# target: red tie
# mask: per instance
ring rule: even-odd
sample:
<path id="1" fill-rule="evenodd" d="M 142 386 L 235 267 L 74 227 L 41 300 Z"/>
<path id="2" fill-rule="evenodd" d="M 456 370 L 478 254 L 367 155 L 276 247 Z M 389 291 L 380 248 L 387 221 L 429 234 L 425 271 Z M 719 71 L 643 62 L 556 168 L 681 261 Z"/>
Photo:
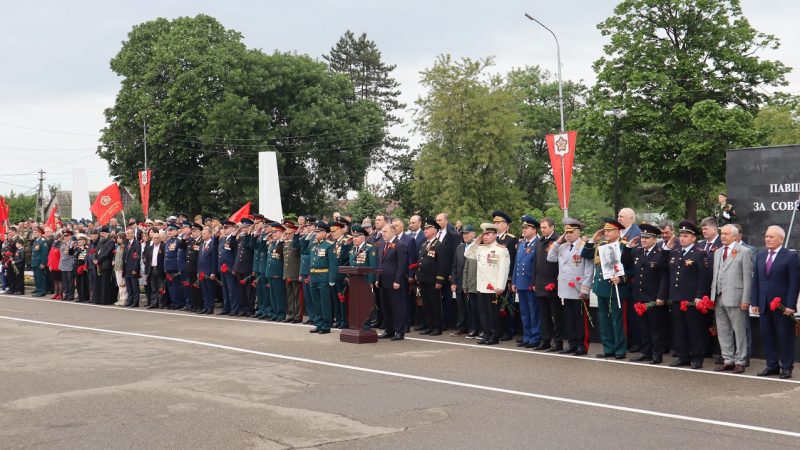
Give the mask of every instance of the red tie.
<path id="1" fill-rule="evenodd" d="M 728 246 L 725 246 L 724 249 L 723 257 L 723 261 L 725 261 L 727 259 L 728 255 Z"/>

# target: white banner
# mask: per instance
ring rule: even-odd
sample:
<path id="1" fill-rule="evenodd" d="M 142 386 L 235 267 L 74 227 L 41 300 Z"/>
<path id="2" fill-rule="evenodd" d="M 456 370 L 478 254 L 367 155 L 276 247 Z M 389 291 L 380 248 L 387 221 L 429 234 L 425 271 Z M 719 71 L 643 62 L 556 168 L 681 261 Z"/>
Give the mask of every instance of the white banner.
<path id="1" fill-rule="evenodd" d="M 258 212 L 267 218 L 280 221 L 283 217 L 278 174 L 277 160 L 275 152 L 259 152 L 259 189 Z"/>

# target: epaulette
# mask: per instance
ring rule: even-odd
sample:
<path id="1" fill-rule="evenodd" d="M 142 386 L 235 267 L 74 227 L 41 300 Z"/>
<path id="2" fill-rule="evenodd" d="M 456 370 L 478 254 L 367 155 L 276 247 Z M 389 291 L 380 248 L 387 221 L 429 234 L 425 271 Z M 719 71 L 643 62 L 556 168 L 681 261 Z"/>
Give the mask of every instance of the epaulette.
<path id="1" fill-rule="evenodd" d="M 335 245 L 335 241 L 333 241 L 328 239 L 324 242 L 326 242 L 333 245 L 334 243 Z"/>
<path id="2" fill-rule="evenodd" d="M 365 247 L 368 248 L 372 248 L 373 246 L 372 244 L 366 243 L 365 242 Z"/>
<path id="3" fill-rule="evenodd" d="M 513 238 L 517 238 L 517 237 L 510 233 L 507 233 L 507 236 L 513 239 Z"/>

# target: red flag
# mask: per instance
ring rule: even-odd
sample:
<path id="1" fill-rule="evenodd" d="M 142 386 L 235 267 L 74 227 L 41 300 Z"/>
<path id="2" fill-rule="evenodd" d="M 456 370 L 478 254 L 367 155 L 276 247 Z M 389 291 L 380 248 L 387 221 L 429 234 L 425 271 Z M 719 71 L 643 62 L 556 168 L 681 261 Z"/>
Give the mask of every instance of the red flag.
<path id="1" fill-rule="evenodd" d="M 8 206 L 6 204 L 4 196 L 0 196 L 0 240 L 5 240 L 6 228 L 6 222 L 8 218 L 9 210 Z"/>
<path id="2" fill-rule="evenodd" d="M 55 214 L 58 207 L 57 203 L 56 202 L 51 210 L 48 219 L 46 223 L 46 226 L 50 227 L 51 230 L 56 231 L 56 221 Z"/>
<path id="3" fill-rule="evenodd" d="M 559 205 L 561 209 L 567 209 L 569 204 L 570 196 L 571 179 L 576 143 L 577 131 L 566 131 L 568 132 L 557 134 L 550 134 L 546 135 L 546 141 L 548 146 L 553 174 L 559 199 Z"/>
<path id="4" fill-rule="evenodd" d="M 250 215 L 251 203 L 252 202 L 248 202 L 241 208 L 231 216 L 230 216 L 229 220 L 235 223 L 239 223 L 242 218 Z"/>
<path id="5" fill-rule="evenodd" d="M 149 217 L 148 211 L 149 207 L 149 197 L 150 187 L 152 179 L 151 171 L 149 168 L 148 170 L 139 172 L 140 195 L 142 204 L 142 207 L 145 219 Z"/>
<path id="6" fill-rule="evenodd" d="M 100 225 L 106 225 L 114 215 L 123 209 L 123 205 L 117 183 L 113 183 L 99 193 L 90 209 L 92 213 L 96 216 Z"/>

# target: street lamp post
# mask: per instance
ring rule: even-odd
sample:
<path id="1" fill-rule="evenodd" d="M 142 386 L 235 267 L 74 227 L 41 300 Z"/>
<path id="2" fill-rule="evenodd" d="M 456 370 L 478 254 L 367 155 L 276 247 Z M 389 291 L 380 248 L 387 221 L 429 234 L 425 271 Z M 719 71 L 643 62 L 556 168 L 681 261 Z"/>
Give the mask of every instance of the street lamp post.
<path id="1" fill-rule="evenodd" d="M 559 97 L 560 121 L 560 130 L 562 134 L 565 130 L 564 110 L 563 101 L 563 86 L 561 70 L 560 45 L 557 37 L 555 33 L 541 22 L 527 13 L 524 13 L 525 17 L 537 23 L 545 29 L 554 37 L 557 48 L 557 66 Z M 564 171 L 563 154 L 561 157 L 562 187 L 562 191 L 566 197 L 566 180 Z M 568 209 L 565 204 L 564 213 L 564 218 L 568 218 Z"/>
<path id="2" fill-rule="evenodd" d="M 623 118 L 627 116 L 627 110 L 622 109 L 604 110 L 604 117 L 614 117 L 613 127 L 614 133 L 614 179 L 614 203 L 615 215 L 619 213 L 620 207 L 619 176 L 619 119 Z"/>

